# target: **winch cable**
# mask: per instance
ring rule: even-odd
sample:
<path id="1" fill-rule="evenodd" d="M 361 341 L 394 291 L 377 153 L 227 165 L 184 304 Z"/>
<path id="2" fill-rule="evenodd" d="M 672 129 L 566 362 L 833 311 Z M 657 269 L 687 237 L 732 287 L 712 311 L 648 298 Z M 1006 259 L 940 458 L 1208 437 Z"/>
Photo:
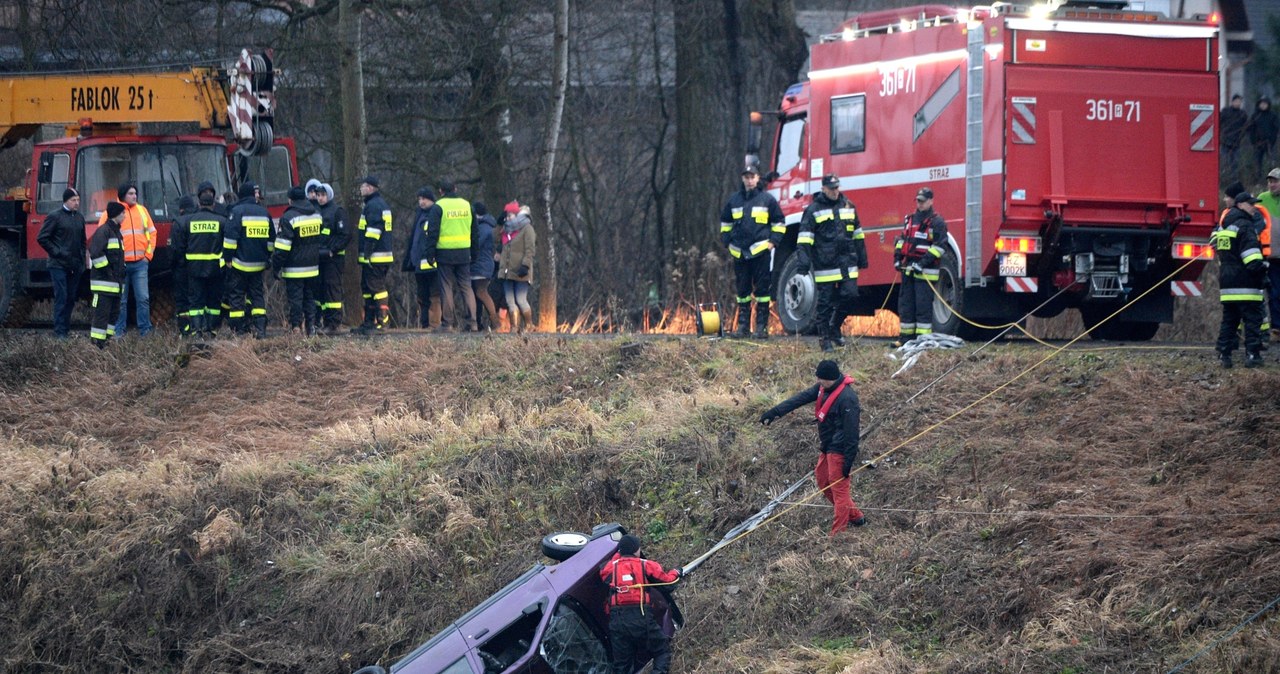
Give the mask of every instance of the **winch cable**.
<path id="1" fill-rule="evenodd" d="M 682 568 L 682 575 L 691 572 L 721 549 L 764 523 L 777 506 L 784 503 L 786 498 L 812 479 L 811 471 L 793 483 L 789 487 L 769 501 L 762 509 L 726 533 L 720 541 L 702 555 Z M 961 366 L 968 358 L 959 359 L 948 369 L 908 398 L 897 405 L 900 406 L 910 403 L 933 387 Z M 884 421 L 883 417 L 877 419 L 860 433 L 859 438 L 860 443 L 876 431 Z M 1010 326 L 1006 326 L 1005 330 L 996 335 L 973 351 L 969 356 L 974 355 L 992 344 L 1006 334 Z M 1028 316 L 1055 299 L 1066 290 L 1065 288 L 1025 315 Z M 869 462 L 864 462 L 864 466 L 874 464 L 875 460 Z M 809 498 L 823 491 L 813 493 Z M 888 293 L 884 304 L 887 305 Z"/>
<path id="2" fill-rule="evenodd" d="M 853 476 L 886 458 L 972 409 L 1037 369 L 1088 335 L 1094 330 L 1117 316 L 1158 288 L 1162 287 L 1194 262 L 1204 256 L 1203 251 L 1172 272 L 1162 280 L 1137 295 L 1093 326 L 1088 328 L 1066 343 L 1056 347 L 1043 358 L 1023 370 L 1005 382 L 958 410 L 911 436 L 867 462 L 851 470 L 849 475 L 831 483 L 825 488 L 820 488 L 774 514 L 773 512 L 783 500 L 812 476 L 808 475 L 799 480 L 750 518 L 736 527 L 719 542 L 680 569 L 682 576 L 695 570 L 717 552 L 806 503 L 842 481 L 851 481 Z"/>
<path id="3" fill-rule="evenodd" d="M 1277 596 L 1261 609 L 1237 625 L 1227 633 L 1219 637 L 1212 642 L 1203 647 L 1188 659 L 1170 670 L 1167 674 L 1176 674 L 1232 636 L 1280 603 L 1280 596 Z"/>

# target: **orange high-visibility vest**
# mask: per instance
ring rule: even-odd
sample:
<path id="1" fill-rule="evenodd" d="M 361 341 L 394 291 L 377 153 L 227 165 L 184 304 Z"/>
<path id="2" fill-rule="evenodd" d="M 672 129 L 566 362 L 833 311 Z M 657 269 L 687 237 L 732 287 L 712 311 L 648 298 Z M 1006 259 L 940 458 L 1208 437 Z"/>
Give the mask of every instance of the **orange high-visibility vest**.
<path id="1" fill-rule="evenodd" d="M 142 259 L 151 260 L 154 254 L 157 232 L 148 210 L 141 203 L 133 206 L 120 202 L 125 208 L 125 217 L 120 226 L 126 262 L 135 262 Z M 105 223 L 107 216 L 104 209 L 100 217 L 99 224 Z"/>
<path id="2" fill-rule="evenodd" d="M 1260 204 L 1255 204 L 1256 208 L 1262 213 L 1265 224 L 1264 230 L 1260 233 L 1259 238 L 1261 245 L 1264 258 L 1271 258 L 1271 240 L 1272 220 L 1271 215 L 1264 205 Z"/>

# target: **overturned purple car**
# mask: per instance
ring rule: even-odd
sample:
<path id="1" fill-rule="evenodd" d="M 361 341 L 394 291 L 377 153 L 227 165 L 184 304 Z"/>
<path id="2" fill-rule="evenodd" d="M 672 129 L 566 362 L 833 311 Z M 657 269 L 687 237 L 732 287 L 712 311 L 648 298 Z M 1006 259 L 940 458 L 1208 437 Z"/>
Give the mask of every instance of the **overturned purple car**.
<path id="1" fill-rule="evenodd" d="M 611 670 L 611 654 L 605 610 L 608 589 L 597 573 L 601 565 L 612 557 L 625 530 L 617 523 L 596 526 L 589 535 L 571 532 L 553 533 L 542 539 L 543 553 L 560 563 L 551 565 L 537 564 L 390 667 L 390 674 L 608 674 Z M 667 586 L 653 593 L 653 607 L 664 632 L 670 637 L 684 622 Z M 388 671 L 377 665 L 360 668 L 355 674 L 384 674 Z M 652 657 L 642 653 L 635 662 L 633 671 L 640 672 Z"/>

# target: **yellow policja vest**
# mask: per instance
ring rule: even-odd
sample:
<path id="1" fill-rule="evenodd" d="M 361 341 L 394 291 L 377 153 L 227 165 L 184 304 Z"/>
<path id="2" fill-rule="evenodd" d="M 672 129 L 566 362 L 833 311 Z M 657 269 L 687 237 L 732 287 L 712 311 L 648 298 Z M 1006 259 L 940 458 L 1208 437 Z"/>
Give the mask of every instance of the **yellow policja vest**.
<path id="1" fill-rule="evenodd" d="M 456 197 L 447 197 L 440 199 L 437 203 L 442 209 L 441 229 L 437 248 L 444 250 L 469 248 L 471 244 L 472 212 L 470 203 L 463 199 Z"/>

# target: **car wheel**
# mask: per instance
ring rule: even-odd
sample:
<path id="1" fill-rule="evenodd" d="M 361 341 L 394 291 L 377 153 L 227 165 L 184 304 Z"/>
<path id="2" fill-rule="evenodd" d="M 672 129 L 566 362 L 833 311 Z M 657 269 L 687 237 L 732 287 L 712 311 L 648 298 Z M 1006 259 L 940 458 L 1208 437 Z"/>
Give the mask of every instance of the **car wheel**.
<path id="1" fill-rule="evenodd" d="M 590 539 L 587 535 L 576 532 L 555 532 L 544 537 L 541 544 L 543 554 L 556 561 L 565 561 L 586 546 Z"/>

